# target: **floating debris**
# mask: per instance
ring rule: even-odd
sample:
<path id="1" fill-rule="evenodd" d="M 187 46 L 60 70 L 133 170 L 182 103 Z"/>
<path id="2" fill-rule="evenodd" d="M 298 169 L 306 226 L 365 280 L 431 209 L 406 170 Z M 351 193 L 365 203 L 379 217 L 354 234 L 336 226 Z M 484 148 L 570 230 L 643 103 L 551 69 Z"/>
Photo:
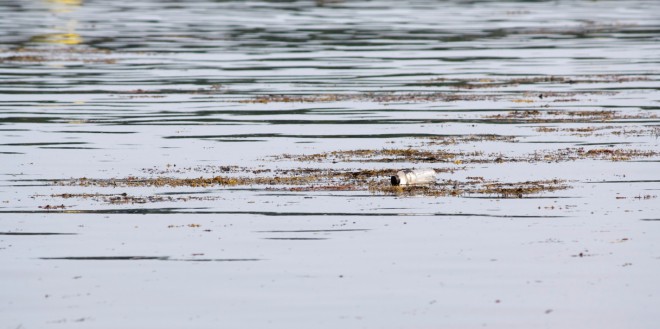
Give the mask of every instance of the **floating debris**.
<path id="1" fill-rule="evenodd" d="M 622 126 L 616 126 L 608 125 L 606 126 L 592 126 L 572 128 L 563 128 L 547 126 L 541 126 L 534 129 L 538 132 L 545 133 L 551 133 L 562 132 L 567 133 L 570 135 L 582 137 L 597 136 L 605 136 L 609 135 L 629 137 L 656 136 L 660 136 L 660 127 L 656 126 L 651 127 L 645 126 L 641 127 L 637 127 L 633 129 Z"/>
<path id="2" fill-rule="evenodd" d="M 395 172 L 391 169 L 361 170 L 307 169 L 276 170 L 275 173 L 288 175 L 272 177 L 259 176 L 230 178 L 221 176 L 192 178 L 179 178 L 167 177 L 147 178 L 129 177 L 118 179 L 97 179 L 83 178 L 56 182 L 57 185 L 70 186 L 126 188 L 131 187 L 188 187 L 192 188 L 229 187 L 244 185 L 254 185 L 263 186 L 267 190 L 298 192 L 321 191 L 369 191 L 373 193 L 380 193 L 397 195 L 460 196 L 471 194 L 483 194 L 504 197 L 517 197 L 568 188 L 563 181 L 553 180 L 513 183 L 490 181 L 482 177 L 467 177 L 467 181 L 447 180 L 429 182 L 425 185 L 391 186 L 391 175 Z M 174 196 L 167 195 L 131 196 L 126 193 L 114 194 L 74 194 L 67 193 L 50 195 L 54 197 L 69 198 L 86 198 L 111 204 L 139 204 L 157 202 L 200 201 L 221 199 L 221 196 L 200 196 L 196 195 Z M 435 173 L 449 172 L 444 168 L 426 170 L 435 178 Z"/>
<path id="3" fill-rule="evenodd" d="M 134 196 L 126 193 L 114 194 L 103 194 L 97 193 L 93 194 L 85 193 L 76 194 L 68 193 L 62 194 L 51 194 L 50 196 L 54 198 L 62 198 L 66 199 L 73 198 L 94 200 L 94 201 L 117 205 L 122 204 L 141 204 L 161 202 L 177 202 L 200 201 L 210 201 L 222 199 L 220 196 L 199 196 L 195 195 L 175 196 L 160 195 L 140 196 Z M 98 186 L 107 186 L 102 184 Z"/>
<path id="4" fill-rule="evenodd" d="M 38 208 L 46 210 L 62 210 L 67 208 L 64 204 L 58 205 L 51 205 L 50 204 L 43 206 L 39 206 Z"/>
<path id="5" fill-rule="evenodd" d="M 25 63 L 69 62 L 96 63 L 107 64 L 117 64 L 117 58 L 106 57 L 114 53 L 106 50 L 84 47 L 49 47 L 47 48 L 24 48 L 4 49 L 0 50 L 0 63 L 6 62 Z"/>
<path id="6" fill-rule="evenodd" d="M 249 169 L 245 167 L 234 166 L 228 165 L 224 166 L 220 165 L 203 165 L 183 167 L 179 166 L 175 164 L 168 164 L 163 168 L 156 167 L 148 168 L 143 168 L 141 171 L 144 173 L 154 175 L 179 174 L 185 174 L 193 172 L 202 173 L 218 174 L 219 173 L 233 173 L 244 172 Z"/>
<path id="7" fill-rule="evenodd" d="M 433 196 L 437 197 L 444 196 L 488 195 L 501 198 L 522 198 L 526 196 L 539 194 L 545 192 L 551 192 L 570 188 L 564 180 L 557 180 L 559 179 L 520 182 L 514 183 L 506 183 L 491 181 L 487 181 L 479 179 L 465 181 L 447 180 L 432 185 L 422 186 L 393 186 L 385 184 L 374 184 L 369 187 L 369 191 L 376 194 L 384 194 L 400 196 Z"/>
<path id="8" fill-rule="evenodd" d="M 516 136 L 507 136 L 491 134 L 483 134 L 481 135 L 476 134 L 472 135 L 443 136 L 436 136 L 420 138 L 420 139 L 424 139 L 424 145 L 452 145 L 468 143 L 483 142 L 505 142 L 512 143 L 518 141 Z"/>
<path id="9" fill-rule="evenodd" d="M 335 151 L 305 155 L 290 155 L 286 154 L 278 157 L 280 159 L 290 159 L 302 162 L 318 162 L 322 161 L 343 162 L 408 162 L 412 163 L 423 162 L 452 163 L 458 157 L 466 158 L 471 156 L 476 157 L 484 154 L 481 152 L 451 152 L 440 150 L 423 150 L 411 148 L 401 149 L 363 149 L 353 150 Z"/>
<path id="10" fill-rule="evenodd" d="M 391 186 L 404 186 L 423 185 L 433 184 L 436 178 L 436 174 L 435 170 L 431 169 L 420 169 L 416 170 L 408 170 L 398 171 L 395 176 L 391 176 Z"/>
<path id="11" fill-rule="evenodd" d="M 439 77 L 421 81 L 417 84 L 424 85 L 438 85 L 447 86 L 458 89 L 478 89 L 512 87 L 522 85 L 528 85 L 535 84 L 546 85 L 569 84 L 567 85 L 580 84 L 609 83 L 622 83 L 638 81 L 650 81 L 650 77 L 643 75 L 604 75 L 587 75 L 565 76 L 542 76 L 520 77 L 506 78 L 494 77 L 472 78 L 473 79 Z M 543 94 L 544 97 L 550 96 Z"/>
<path id="12" fill-rule="evenodd" d="M 616 161 L 626 161 L 638 158 L 647 158 L 660 156 L 660 152 L 651 150 L 627 149 L 603 148 L 586 149 L 582 147 L 578 148 L 568 148 L 547 152 L 536 152 L 532 155 L 530 160 L 537 161 L 548 161 L 552 162 L 567 161 L 573 161 L 583 159 L 590 159 Z"/>
<path id="13" fill-rule="evenodd" d="M 534 163 L 539 162 L 550 162 L 573 161 L 581 159 L 594 159 L 618 161 L 623 161 L 635 158 L 647 158 L 659 156 L 660 152 L 651 150 L 647 150 L 612 148 L 602 149 L 604 148 L 587 149 L 583 147 L 577 148 L 566 148 L 552 151 L 537 151 L 530 154 L 518 156 L 508 156 L 502 153 L 493 153 L 487 154 L 481 151 L 467 152 L 451 152 L 443 150 L 433 150 L 412 148 L 398 149 L 364 149 L 326 152 L 307 155 L 293 155 L 285 154 L 276 159 L 284 159 L 302 162 L 318 162 L 329 161 L 334 163 L 343 162 L 406 163 L 443 163 L 464 164 L 487 163 L 522 162 Z"/>
<path id="14" fill-rule="evenodd" d="M 645 112 L 634 113 L 632 114 L 628 113 L 624 114 L 620 112 L 604 110 L 594 111 L 563 111 L 551 110 L 547 111 L 535 110 L 521 110 L 517 111 L 510 111 L 506 114 L 499 114 L 488 116 L 486 118 L 500 121 L 509 122 L 549 123 L 579 123 L 606 122 L 615 120 L 650 119 L 658 118 L 656 114 Z"/>
<path id="15" fill-rule="evenodd" d="M 442 92 L 433 92 L 425 93 L 421 92 L 409 93 L 373 93 L 333 94 L 301 95 L 268 95 L 258 96 L 252 99 L 240 100 L 240 103 L 314 103 L 350 101 L 373 102 L 383 103 L 404 102 L 408 103 L 413 102 L 443 102 L 466 101 L 495 100 L 502 96 L 494 95 L 480 95 L 468 93 Z"/>

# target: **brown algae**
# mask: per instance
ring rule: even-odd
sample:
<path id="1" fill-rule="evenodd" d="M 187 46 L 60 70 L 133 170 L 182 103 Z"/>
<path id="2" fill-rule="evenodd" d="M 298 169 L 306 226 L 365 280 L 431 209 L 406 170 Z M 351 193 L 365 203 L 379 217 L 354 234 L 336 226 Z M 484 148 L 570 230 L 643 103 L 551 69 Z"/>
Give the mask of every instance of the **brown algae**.
<path id="1" fill-rule="evenodd" d="M 505 198 L 517 198 L 570 188 L 566 181 L 559 179 L 518 182 L 505 182 L 476 177 L 467 177 L 465 181 L 442 179 L 426 186 L 391 186 L 388 179 L 396 170 L 390 168 L 368 169 L 301 168 L 283 169 L 250 168 L 235 166 L 213 166 L 179 167 L 167 164 L 164 169 L 154 168 L 142 169 L 145 173 L 158 176 L 144 177 L 131 176 L 105 179 L 83 178 L 56 181 L 55 185 L 66 186 L 128 188 L 143 187 L 229 188 L 243 186 L 258 186 L 267 190 L 298 192 L 327 191 L 368 191 L 375 194 L 406 196 L 459 196 L 484 195 Z M 652 150 L 593 147 L 594 148 L 574 147 L 547 151 L 543 150 L 520 156 L 507 155 L 502 153 L 458 152 L 410 148 L 400 149 L 365 149 L 336 151 L 306 155 L 281 155 L 273 159 L 303 162 L 321 162 L 426 163 L 442 163 L 450 166 L 433 168 L 438 173 L 453 173 L 458 170 L 467 170 L 464 165 L 489 163 L 496 164 L 512 162 L 545 163 L 585 160 L 616 161 L 628 161 L 633 159 L 657 157 L 660 153 Z M 126 193 L 114 194 L 65 193 L 51 196 L 62 198 L 84 198 L 112 204 L 137 204 L 157 202 L 199 201 L 219 199 L 219 196 L 186 196 L 178 197 L 158 195 L 148 196 L 131 196 Z M 188 174 L 194 172 L 210 175 L 193 178 L 170 176 Z"/>
<path id="2" fill-rule="evenodd" d="M 426 186 L 393 186 L 385 184 L 375 184 L 368 187 L 372 193 L 402 196 L 433 196 L 437 197 L 448 196 L 459 196 L 482 195 L 503 198 L 522 198 L 526 196 L 535 195 L 545 192 L 551 192 L 570 188 L 565 181 L 556 179 L 550 180 L 527 181 L 523 182 L 505 183 L 480 179 L 466 180 L 468 181 L 444 180 L 437 184 Z"/>
<path id="3" fill-rule="evenodd" d="M 511 156 L 501 153 L 485 153 L 480 151 L 468 152 L 452 152 L 441 150 L 431 150 L 411 148 L 399 149 L 364 149 L 326 152 L 306 155 L 295 155 L 285 154 L 276 159 L 284 159 L 302 162 L 353 162 L 386 163 L 443 163 L 464 164 L 487 163 L 522 162 L 532 163 L 539 162 L 554 162 L 573 161 L 583 159 L 593 159 L 617 161 L 623 161 L 638 158 L 649 158 L 659 156 L 660 152 L 651 150 L 628 149 L 618 148 L 601 148 L 589 149 L 582 147 L 574 147 L 548 151 L 543 150 L 520 156 Z"/>
<path id="4" fill-rule="evenodd" d="M 642 75 L 637 76 L 633 75 L 611 75 L 604 74 L 602 75 L 587 75 L 565 76 L 537 76 L 509 78 L 487 77 L 467 79 L 463 78 L 453 78 L 439 77 L 421 81 L 417 84 L 426 85 L 447 86 L 458 89 L 475 89 L 498 88 L 525 85 L 564 85 L 606 83 L 622 83 L 638 81 L 650 81 L 649 77 Z"/>
<path id="5" fill-rule="evenodd" d="M 387 194 L 405 196 L 462 196 L 475 194 L 496 196 L 504 198 L 519 197 L 569 188 L 562 180 L 546 180 L 510 183 L 487 180 L 481 177 L 468 177 L 466 181 L 444 180 L 424 186 L 391 186 L 386 178 L 392 174 L 393 170 L 341 171 L 307 169 L 306 173 L 291 179 L 285 179 L 276 177 L 226 178 L 221 177 L 186 179 L 163 177 L 153 178 L 95 179 L 82 178 L 58 183 L 67 186 L 89 186 L 122 188 L 133 187 L 181 187 L 204 188 L 246 185 L 271 185 L 266 189 L 296 192 L 327 191 L 369 191 L 375 194 Z M 138 204 L 158 202 L 197 201 L 219 200 L 219 196 L 188 196 L 178 197 L 157 195 L 149 196 L 133 196 L 126 193 L 112 194 L 65 194 L 53 194 L 51 197 L 70 198 L 83 198 L 113 204 Z"/>

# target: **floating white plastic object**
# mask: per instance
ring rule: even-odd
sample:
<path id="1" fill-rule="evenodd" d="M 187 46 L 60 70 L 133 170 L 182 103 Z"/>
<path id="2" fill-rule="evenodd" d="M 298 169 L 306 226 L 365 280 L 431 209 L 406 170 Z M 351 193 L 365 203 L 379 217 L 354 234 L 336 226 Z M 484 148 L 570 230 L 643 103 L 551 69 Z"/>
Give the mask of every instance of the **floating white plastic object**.
<path id="1" fill-rule="evenodd" d="M 435 182 L 436 178 L 436 174 L 435 170 L 431 169 L 419 169 L 417 170 L 408 170 L 398 171 L 396 175 L 391 177 L 391 183 L 393 186 L 404 185 L 420 185 L 429 184 Z"/>

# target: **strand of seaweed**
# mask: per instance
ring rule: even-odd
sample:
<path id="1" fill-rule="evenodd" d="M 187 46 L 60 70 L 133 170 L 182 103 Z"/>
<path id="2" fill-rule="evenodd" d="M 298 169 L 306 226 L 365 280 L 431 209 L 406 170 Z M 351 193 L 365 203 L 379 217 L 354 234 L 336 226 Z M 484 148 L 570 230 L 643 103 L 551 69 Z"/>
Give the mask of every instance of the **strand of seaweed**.
<path id="1" fill-rule="evenodd" d="M 597 75 L 551 76 L 538 76 L 505 78 L 495 77 L 469 78 L 460 78 L 438 77 L 420 81 L 415 84 L 419 85 L 448 86 L 457 89 L 477 89 L 494 88 L 513 87 L 521 85 L 563 85 L 586 84 L 601 84 L 622 83 L 642 81 L 651 81 L 650 77 L 643 75 L 628 75 L 606 74 L 599 74 Z"/>
<path id="2" fill-rule="evenodd" d="M 421 186 L 390 186 L 380 173 L 367 179 L 355 180 L 348 182 L 338 182 L 330 180 L 307 179 L 303 180 L 276 180 L 279 184 L 265 188 L 269 190 L 297 192 L 334 191 L 368 191 L 374 194 L 381 194 L 403 196 L 430 196 L 439 197 L 444 196 L 493 195 L 505 198 L 515 197 L 520 198 L 530 195 L 567 189 L 569 187 L 564 180 L 555 179 L 519 182 L 502 182 L 487 180 L 482 177 L 469 177 L 464 181 L 444 179 L 432 184 Z M 145 178 L 139 179 L 132 177 L 121 179 L 94 179 L 84 178 L 58 182 L 59 185 L 78 186 L 117 187 L 121 188 L 134 187 L 183 187 L 204 188 L 245 185 L 263 185 L 264 179 L 258 177 L 249 179 L 229 181 L 217 176 L 209 178 L 183 179 L 179 178 Z M 139 204 L 151 202 L 204 201 L 217 200 L 220 196 L 187 196 L 177 197 L 157 195 L 151 196 L 132 196 L 125 192 L 116 194 L 82 193 L 77 194 L 67 193 L 50 195 L 54 197 L 65 198 L 84 198 L 114 204 Z M 353 177 L 356 173 L 344 174 Z"/>
<path id="3" fill-rule="evenodd" d="M 433 150 L 412 148 L 398 149 L 394 148 L 346 150 L 303 155 L 284 154 L 275 158 L 282 160 L 292 160 L 302 162 L 321 162 L 325 161 L 338 162 L 374 162 L 387 163 L 391 162 L 398 163 L 402 162 L 411 163 L 445 163 L 464 164 L 487 163 L 522 162 L 534 163 L 539 162 L 553 162 L 574 161 L 584 159 L 606 160 L 613 161 L 625 161 L 638 158 L 649 158 L 659 156 L 660 152 L 653 150 L 648 150 L 613 148 L 598 148 L 588 149 L 581 146 L 548 151 L 536 151 L 530 154 L 519 156 L 508 156 L 502 153 L 495 153 L 487 154 L 481 151 L 465 152 L 455 152 L 443 150 Z"/>

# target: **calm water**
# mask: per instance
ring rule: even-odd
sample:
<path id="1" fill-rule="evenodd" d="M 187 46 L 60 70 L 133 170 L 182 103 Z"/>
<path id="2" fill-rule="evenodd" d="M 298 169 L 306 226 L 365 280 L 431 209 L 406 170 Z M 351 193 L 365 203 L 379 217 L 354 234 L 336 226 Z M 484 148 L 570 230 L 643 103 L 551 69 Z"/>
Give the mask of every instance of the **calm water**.
<path id="1" fill-rule="evenodd" d="M 153 1 L 25 0 L 0 3 L 0 328 L 226 327 L 231 328 L 516 328 L 545 327 L 654 328 L 658 322 L 660 254 L 659 160 L 660 112 L 660 1 Z M 300 168 L 342 173 L 376 169 L 396 170 L 416 167 L 436 168 L 439 183 L 462 187 L 472 181 L 512 184 L 531 181 L 560 181 L 564 189 L 510 197 L 474 190 L 457 196 L 416 196 L 375 193 L 364 185 L 341 189 L 342 178 L 308 185 L 240 184 L 233 186 L 126 186 L 127 179 L 285 176 Z M 429 150 L 460 154 L 450 159 L 332 156 L 301 160 L 296 156 L 358 150 Z M 387 185 L 388 176 L 371 177 L 371 184 Z M 104 184 L 81 185 L 81 177 Z"/>

